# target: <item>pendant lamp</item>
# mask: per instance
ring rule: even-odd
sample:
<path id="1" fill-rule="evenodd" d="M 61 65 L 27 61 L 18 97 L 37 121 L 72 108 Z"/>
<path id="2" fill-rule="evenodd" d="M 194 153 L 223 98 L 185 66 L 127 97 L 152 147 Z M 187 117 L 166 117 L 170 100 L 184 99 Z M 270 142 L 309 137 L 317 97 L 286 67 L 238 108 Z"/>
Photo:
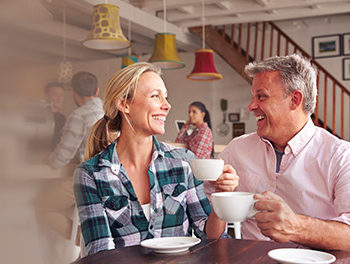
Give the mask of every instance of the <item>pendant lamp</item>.
<path id="1" fill-rule="evenodd" d="M 213 50 L 211 49 L 205 49 L 205 34 L 204 11 L 204 0 L 202 0 L 202 49 L 200 49 L 196 50 L 195 55 L 195 63 L 194 67 L 192 71 L 187 77 L 188 80 L 197 81 L 210 81 L 222 79 L 222 75 L 218 73 L 215 67 L 214 63 L 213 54 Z"/>
<path id="2" fill-rule="evenodd" d="M 58 67 L 58 82 L 62 84 L 65 88 L 69 87 L 73 74 L 73 69 L 72 64 L 68 61 L 66 59 L 66 8 L 64 4 L 63 9 L 63 25 L 62 29 L 63 33 L 63 59 L 60 63 Z"/>
<path id="3" fill-rule="evenodd" d="M 122 57 L 122 63 L 121 68 L 124 68 L 128 66 L 137 62 L 138 62 L 138 57 L 135 55 L 131 55 L 131 47 L 129 47 L 128 50 L 128 55 Z M 130 42 L 131 40 L 131 23 L 129 19 L 128 21 L 128 38 Z"/>
<path id="4" fill-rule="evenodd" d="M 121 68 L 124 68 L 130 65 L 138 62 L 138 57 L 135 55 L 128 55 L 123 57 L 122 58 L 122 64 Z"/>
<path id="5" fill-rule="evenodd" d="M 163 69 L 177 69 L 185 67 L 185 63 L 181 61 L 177 53 L 176 44 L 176 34 L 166 32 L 166 0 L 163 0 L 163 11 L 164 9 L 163 26 L 164 32 L 155 34 L 155 45 L 154 50 L 149 62 L 157 65 Z"/>
<path id="6" fill-rule="evenodd" d="M 87 38 L 83 43 L 83 45 L 92 49 L 105 50 L 122 49 L 127 48 L 132 44 L 126 38 L 123 33 L 120 25 L 119 12 L 119 7 L 116 5 L 110 4 L 104 3 L 106 4 L 98 4 L 93 7 L 93 17 L 92 28 Z"/>

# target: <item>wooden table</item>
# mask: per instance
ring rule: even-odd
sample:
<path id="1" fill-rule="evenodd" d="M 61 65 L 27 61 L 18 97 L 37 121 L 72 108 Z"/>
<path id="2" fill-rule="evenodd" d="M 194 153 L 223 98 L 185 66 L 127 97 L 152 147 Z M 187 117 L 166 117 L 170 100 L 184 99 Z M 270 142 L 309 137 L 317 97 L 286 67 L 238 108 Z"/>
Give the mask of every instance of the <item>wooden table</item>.
<path id="1" fill-rule="evenodd" d="M 267 254 L 270 250 L 280 248 L 302 248 L 301 246 L 293 243 L 281 243 L 265 241 L 242 240 L 228 239 L 220 239 L 218 240 L 206 240 L 195 246 L 185 253 L 171 254 L 158 254 L 149 249 L 144 248 L 140 246 L 136 246 L 100 252 L 79 260 L 74 264 L 134 264 L 132 263 L 141 264 L 147 263 L 158 264 L 163 264 L 167 263 L 172 264 L 224 264 L 228 263 L 243 264 L 255 263 L 270 264 L 275 264 L 276 262 L 269 258 Z M 336 263 L 350 263 L 350 252 L 336 251 L 329 252 L 337 257 Z"/>

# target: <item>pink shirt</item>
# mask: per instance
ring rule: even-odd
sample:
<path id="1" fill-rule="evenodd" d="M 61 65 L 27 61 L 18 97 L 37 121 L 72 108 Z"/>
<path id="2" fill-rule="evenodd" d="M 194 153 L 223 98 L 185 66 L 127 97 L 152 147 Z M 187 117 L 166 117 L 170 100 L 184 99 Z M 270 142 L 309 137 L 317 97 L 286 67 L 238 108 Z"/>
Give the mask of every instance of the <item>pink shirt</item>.
<path id="1" fill-rule="evenodd" d="M 274 150 L 270 142 L 261 138 L 255 133 L 246 135 L 233 139 L 219 156 L 228 164 L 232 165 L 240 178 L 237 191 L 246 191 L 256 193 L 261 193 L 265 191 L 271 191 L 282 197 L 295 213 L 323 219 L 339 221 L 350 225 L 350 143 L 335 137 L 322 128 L 316 127 L 310 119 L 301 131 L 289 141 L 281 161 L 279 173 L 276 173 L 276 158 Z M 256 225 L 256 221 L 252 218 L 245 221 L 242 225 L 242 234 L 244 239 L 269 239 L 262 235 L 259 229 Z"/>

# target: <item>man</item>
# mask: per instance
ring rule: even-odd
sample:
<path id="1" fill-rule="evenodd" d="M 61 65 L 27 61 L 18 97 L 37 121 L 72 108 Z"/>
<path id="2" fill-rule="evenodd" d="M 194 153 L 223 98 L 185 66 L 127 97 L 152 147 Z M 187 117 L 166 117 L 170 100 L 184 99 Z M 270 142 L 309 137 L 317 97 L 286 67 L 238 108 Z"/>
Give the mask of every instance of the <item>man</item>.
<path id="1" fill-rule="evenodd" d="M 310 117 L 315 108 L 317 90 L 316 85 L 316 72 L 308 61 L 298 55 L 292 55 L 284 57 L 273 57 L 259 63 L 251 63 L 245 67 L 245 72 L 253 78 L 252 91 L 253 98 L 248 109 L 253 112 L 256 118 L 257 126 L 257 132 L 239 137 L 232 140 L 219 157 L 233 166 L 240 177 L 240 181 L 237 190 L 256 193 L 255 197 L 258 201 L 254 205 L 259 211 L 253 219 L 246 220 L 242 225 L 242 234 L 245 239 L 272 239 L 279 242 L 286 242 L 290 241 L 321 249 L 329 249 L 350 250 L 350 143 L 337 138 L 321 128 L 315 127 Z"/>
<path id="2" fill-rule="evenodd" d="M 104 114 L 102 101 L 98 96 L 99 91 L 97 79 L 93 74 L 86 72 L 79 72 L 73 76 L 71 83 L 73 91 L 73 97 L 75 102 L 79 107 L 71 113 L 68 118 L 60 141 L 53 153 L 48 156 L 46 163 L 55 169 L 64 167 L 69 164 L 77 164 L 83 161 L 85 147 L 90 129 Z M 74 205 L 73 184 L 73 179 L 70 177 L 64 179 L 60 183 L 49 190 L 37 200 L 37 206 L 39 213 L 39 219 L 47 224 L 63 236 L 69 240 L 72 228 L 72 220 L 68 217 L 71 213 Z"/>
<path id="3" fill-rule="evenodd" d="M 46 102 L 50 105 L 50 109 L 52 112 L 54 116 L 54 124 L 55 122 L 54 132 L 53 139 L 52 137 L 51 149 L 54 150 L 59 142 L 62 135 L 62 131 L 66 120 L 66 117 L 60 112 L 62 108 L 64 100 L 64 88 L 61 83 L 53 82 L 49 82 L 45 87 L 45 98 Z"/>

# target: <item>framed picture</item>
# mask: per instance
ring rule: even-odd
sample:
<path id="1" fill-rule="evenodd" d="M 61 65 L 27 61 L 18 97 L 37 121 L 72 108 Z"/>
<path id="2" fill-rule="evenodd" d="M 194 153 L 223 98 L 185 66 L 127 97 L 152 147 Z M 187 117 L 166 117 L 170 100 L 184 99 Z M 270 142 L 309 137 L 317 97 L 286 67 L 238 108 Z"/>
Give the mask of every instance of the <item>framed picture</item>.
<path id="1" fill-rule="evenodd" d="M 344 55 L 350 55 L 350 33 L 346 33 L 344 34 L 343 34 L 342 38 L 343 54 Z"/>
<path id="2" fill-rule="evenodd" d="M 240 120 L 240 113 L 229 113 L 228 116 L 228 120 L 231 122 L 239 122 Z"/>
<path id="3" fill-rule="evenodd" d="M 312 37 L 312 54 L 313 58 L 324 58 L 331 57 L 340 56 L 341 52 L 340 45 L 340 35 L 338 34 L 334 34 L 336 35 L 332 35 L 318 36 Z"/>
<path id="4" fill-rule="evenodd" d="M 344 58 L 343 61 L 343 80 L 350 80 L 350 57 L 348 58 Z"/>
<path id="5" fill-rule="evenodd" d="M 232 129 L 233 127 L 232 132 L 233 130 L 232 138 L 234 138 L 242 135 L 245 134 L 245 124 L 244 122 L 241 122 L 237 123 L 233 123 L 232 126 L 233 124 Z"/>

